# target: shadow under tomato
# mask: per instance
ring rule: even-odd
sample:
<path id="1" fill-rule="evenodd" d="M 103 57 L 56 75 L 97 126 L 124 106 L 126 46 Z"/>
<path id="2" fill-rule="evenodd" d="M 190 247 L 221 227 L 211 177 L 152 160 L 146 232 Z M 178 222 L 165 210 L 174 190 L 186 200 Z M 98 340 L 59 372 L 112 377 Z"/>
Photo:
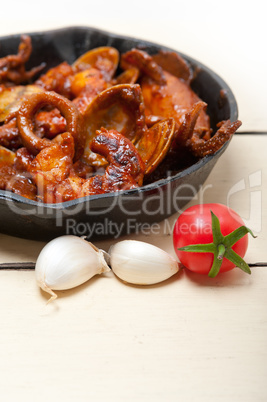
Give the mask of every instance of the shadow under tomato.
<path id="1" fill-rule="evenodd" d="M 184 276 L 197 286 L 221 287 L 229 287 L 245 285 L 250 285 L 252 281 L 251 279 L 251 275 L 247 274 L 240 269 L 239 268 L 235 268 L 229 271 L 223 273 L 219 273 L 215 278 L 211 278 L 206 275 L 196 273 L 191 271 L 186 268 L 183 268 Z"/>

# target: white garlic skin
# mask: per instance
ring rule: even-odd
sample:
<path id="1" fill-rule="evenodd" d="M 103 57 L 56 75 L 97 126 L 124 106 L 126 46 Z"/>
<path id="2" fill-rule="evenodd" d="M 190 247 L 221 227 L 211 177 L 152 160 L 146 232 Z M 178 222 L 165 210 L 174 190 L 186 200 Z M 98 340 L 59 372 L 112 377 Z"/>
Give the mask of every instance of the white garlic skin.
<path id="1" fill-rule="evenodd" d="M 141 285 L 149 285 L 161 282 L 169 278 L 179 271 L 179 263 L 167 253 L 161 249 L 153 245 L 144 242 L 132 240 L 124 240 L 112 246 L 109 252 L 110 256 L 110 264 L 112 269 L 116 276 L 117 276 L 124 281 L 132 284 Z"/>
<path id="2" fill-rule="evenodd" d="M 83 239 L 72 235 L 67 235 L 56 238 L 48 243 L 47 243 L 40 253 L 36 262 L 35 273 L 38 285 L 44 290 L 51 294 L 53 299 L 57 297 L 52 290 L 63 290 L 76 287 L 87 281 L 95 275 L 110 271 L 110 269 L 105 260 L 103 253 L 90 243 Z"/>

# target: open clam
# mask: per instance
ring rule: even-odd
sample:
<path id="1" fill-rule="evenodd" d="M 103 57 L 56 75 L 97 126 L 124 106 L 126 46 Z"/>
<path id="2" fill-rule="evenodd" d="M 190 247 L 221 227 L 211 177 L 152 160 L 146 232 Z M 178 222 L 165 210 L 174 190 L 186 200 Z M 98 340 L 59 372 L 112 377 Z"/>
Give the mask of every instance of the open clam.
<path id="1" fill-rule="evenodd" d="M 189 65 L 184 58 L 181 57 L 178 53 L 164 50 L 161 49 L 158 53 L 152 56 L 152 58 L 163 70 L 168 72 L 174 76 L 182 80 L 187 83 L 190 83 L 193 77 L 193 72 Z"/>
<path id="2" fill-rule="evenodd" d="M 35 85 L 19 86 L 9 87 L 5 88 L 0 94 L 0 123 L 4 122 L 9 115 L 16 113 L 19 109 L 22 103 L 25 96 L 31 94 L 40 92 L 44 91 L 42 89 Z"/>
<path id="3" fill-rule="evenodd" d="M 139 85 L 127 84 L 121 84 L 110 88 L 99 94 L 90 104 L 85 112 L 83 124 L 86 129 L 86 143 L 83 158 L 87 163 L 96 166 L 105 166 L 107 163 L 105 159 L 99 155 L 93 153 L 90 147 L 91 141 L 95 136 L 97 131 L 103 127 L 108 130 L 113 129 L 119 132 L 132 141 L 138 150 L 145 164 L 145 175 L 150 174 L 158 165 L 162 161 L 169 149 L 173 140 L 175 132 L 175 122 L 172 118 L 164 120 L 154 125 L 148 129 L 145 123 L 144 103 Z"/>
<path id="4" fill-rule="evenodd" d="M 90 50 L 79 57 L 72 65 L 72 66 L 76 71 L 80 71 L 91 68 L 94 68 L 100 71 L 106 80 L 110 80 L 113 76 L 117 68 L 119 61 L 119 54 L 118 50 L 112 47 L 100 47 Z"/>
<path id="5" fill-rule="evenodd" d="M 139 85 L 121 84 L 109 88 L 102 92 L 92 100 L 87 109 L 83 115 L 83 125 L 86 131 L 86 141 L 83 159 L 88 163 L 94 166 L 104 166 L 107 162 L 101 157 L 93 153 L 90 149 L 90 144 L 96 133 L 96 131 L 103 127 L 107 129 L 114 129 L 135 143 L 142 137 L 146 130 L 145 122 L 144 107 L 140 86 Z"/>
<path id="6" fill-rule="evenodd" d="M 175 123 L 174 119 L 170 118 L 155 124 L 150 128 L 146 130 L 146 132 L 140 139 L 137 143 L 136 146 L 142 159 L 145 164 L 145 175 L 151 174 L 162 161 L 165 157 L 169 150 L 173 141 L 175 134 Z"/>
<path id="7" fill-rule="evenodd" d="M 16 155 L 14 152 L 2 146 L 0 146 L 0 166 L 3 165 L 11 165 L 14 163 Z"/>

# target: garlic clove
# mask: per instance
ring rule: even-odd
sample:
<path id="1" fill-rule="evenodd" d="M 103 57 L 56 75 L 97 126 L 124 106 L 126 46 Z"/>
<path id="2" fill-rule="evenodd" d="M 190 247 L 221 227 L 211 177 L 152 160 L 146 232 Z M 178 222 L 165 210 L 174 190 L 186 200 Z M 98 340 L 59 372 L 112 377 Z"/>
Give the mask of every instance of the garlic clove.
<path id="1" fill-rule="evenodd" d="M 45 291 L 51 294 L 51 301 L 57 297 L 53 290 L 63 290 L 76 287 L 87 281 L 97 274 L 111 271 L 105 260 L 103 252 L 90 243 L 83 239 L 75 236 L 67 235 L 56 238 L 48 243 L 41 251 L 36 262 L 35 273 L 38 285 Z"/>
<path id="2" fill-rule="evenodd" d="M 119 278 L 131 284 L 144 285 L 149 285 L 161 282 L 169 278 L 179 271 L 179 263 L 167 253 L 161 249 L 153 245 L 144 242 L 132 240 L 124 240 L 112 246 L 109 252 L 110 256 L 110 264 L 113 271 Z"/>

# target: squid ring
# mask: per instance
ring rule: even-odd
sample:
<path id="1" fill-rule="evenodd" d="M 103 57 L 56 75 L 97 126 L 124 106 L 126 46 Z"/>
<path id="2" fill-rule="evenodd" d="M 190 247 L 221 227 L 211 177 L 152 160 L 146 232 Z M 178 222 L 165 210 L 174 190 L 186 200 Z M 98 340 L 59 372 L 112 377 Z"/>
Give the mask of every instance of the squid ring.
<path id="1" fill-rule="evenodd" d="M 49 92 L 45 92 L 35 93 L 25 98 L 17 114 L 17 123 L 19 130 L 21 139 L 23 144 L 32 154 L 36 155 L 44 148 L 51 146 L 51 140 L 45 138 L 41 138 L 35 135 L 33 131 L 33 123 L 32 121 L 37 111 L 46 105 L 51 105 L 58 109 L 66 120 L 67 130 L 74 138 L 76 146 L 76 158 L 80 155 L 84 142 L 79 127 L 79 116 L 77 110 L 70 100 L 52 91 Z M 78 151 L 79 155 L 77 155 Z"/>

